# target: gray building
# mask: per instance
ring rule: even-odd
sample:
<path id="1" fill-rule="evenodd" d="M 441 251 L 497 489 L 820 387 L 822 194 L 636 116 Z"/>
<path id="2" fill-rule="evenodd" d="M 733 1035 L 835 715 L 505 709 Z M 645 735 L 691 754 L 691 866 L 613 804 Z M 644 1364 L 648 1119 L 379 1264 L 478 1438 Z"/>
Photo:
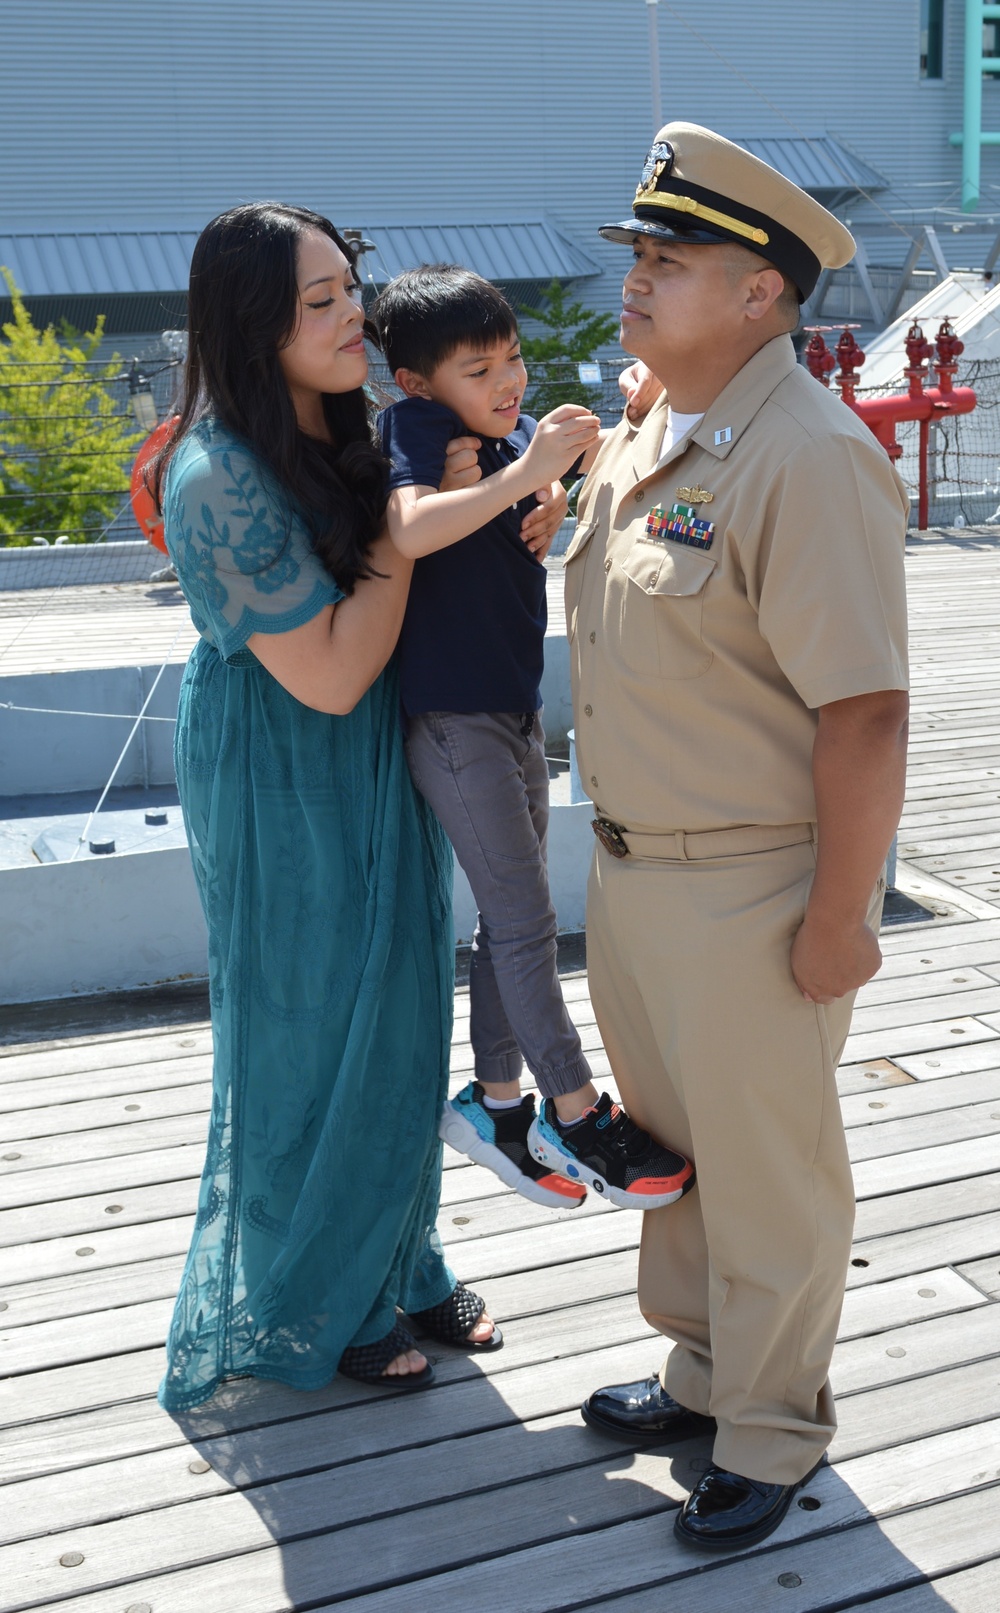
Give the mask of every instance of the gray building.
<path id="1" fill-rule="evenodd" d="M 961 127 L 963 0 L 772 0 L 763 8 L 725 0 L 287 0 L 0 0 L 0 254 L 40 317 L 65 315 L 80 326 L 103 310 L 113 332 L 152 330 L 182 322 L 187 265 L 194 238 L 206 219 L 235 201 L 268 196 L 311 205 L 375 242 L 365 267 L 374 283 L 423 258 L 462 258 L 529 302 L 554 275 L 595 308 L 616 309 L 625 253 L 595 236 L 598 223 L 625 216 L 656 115 L 704 122 L 754 150 L 816 192 L 860 233 L 871 270 L 867 288 L 852 272 L 826 287 L 826 311 L 878 323 L 906 257 L 921 250 L 909 297 L 941 269 L 936 243 L 951 266 L 981 264 L 1000 225 L 1000 150 L 983 151 L 983 203 L 972 217 L 959 211 L 960 153 L 947 138 Z M 990 77 L 984 89 L 984 128 L 1000 128 L 1000 86 Z M 660 63 L 659 85 L 651 84 L 651 26 Z M 935 226 L 928 250 L 920 229 Z"/>

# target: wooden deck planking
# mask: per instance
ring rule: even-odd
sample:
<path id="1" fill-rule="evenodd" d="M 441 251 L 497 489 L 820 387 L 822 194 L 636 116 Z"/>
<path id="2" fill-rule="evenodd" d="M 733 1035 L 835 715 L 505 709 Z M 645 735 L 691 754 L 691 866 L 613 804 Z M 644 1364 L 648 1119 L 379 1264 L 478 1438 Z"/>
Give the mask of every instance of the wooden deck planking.
<path id="1" fill-rule="evenodd" d="M 4 1608 L 271 1612 L 302 1606 L 414 1613 L 623 1607 L 628 1613 L 796 1613 L 876 1602 L 890 1613 L 995 1613 L 1000 1604 L 1000 892 L 989 887 L 992 858 L 1000 869 L 1000 726 L 986 691 L 1000 693 L 1000 544 L 996 536 L 916 544 L 909 560 L 916 674 L 913 765 L 901 843 L 946 912 L 933 924 L 884 932 L 882 974 L 862 994 L 839 1082 L 860 1195 L 853 1265 L 834 1364 L 841 1423 L 831 1462 L 808 1486 L 815 1510 L 794 1507 L 780 1535 L 735 1562 L 691 1557 L 673 1542 L 670 1520 L 708 1449 L 702 1443 L 644 1453 L 604 1441 L 582 1426 L 577 1401 L 598 1383 L 646 1373 L 661 1351 L 634 1304 L 638 1217 L 595 1205 L 552 1215 L 498 1189 L 498 1183 L 451 1155 L 439 1223 L 457 1270 L 485 1292 L 507 1331 L 505 1350 L 481 1361 L 437 1347 L 440 1384 L 428 1395 L 402 1399 L 338 1380 L 316 1396 L 265 1383 L 232 1383 L 181 1427 L 153 1399 L 162 1339 L 189 1234 L 209 1095 L 210 1037 L 204 1024 L 74 1035 L 12 1047 L 0 1056 L 0 1476 L 10 1480 L 0 1550 Z M 582 976 L 565 980 L 566 993 L 603 1084 L 613 1089 Z M 133 661 L 143 602 L 127 595 L 107 605 Z M 456 996 L 454 1084 L 471 1068 L 466 994 Z M 23 611 L 15 649 L 26 665 L 44 627 Z M 0 611 L 0 653 L 19 628 Z"/>

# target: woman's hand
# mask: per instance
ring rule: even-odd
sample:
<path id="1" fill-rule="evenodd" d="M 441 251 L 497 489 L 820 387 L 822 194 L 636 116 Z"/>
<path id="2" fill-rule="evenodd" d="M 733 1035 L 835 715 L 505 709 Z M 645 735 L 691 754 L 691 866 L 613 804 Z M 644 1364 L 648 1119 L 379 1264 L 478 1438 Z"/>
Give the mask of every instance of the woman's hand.
<path id="1" fill-rule="evenodd" d="M 482 472 L 478 462 L 478 450 L 482 447 L 481 440 L 473 436 L 459 436 L 450 440 L 447 446 L 444 471 L 438 491 L 448 492 L 472 486 L 482 478 Z"/>
<path id="2" fill-rule="evenodd" d="M 526 545 L 540 562 L 544 559 L 560 526 L 566 515 L 568 507 L 568 495 L 561 482 L 555 481 L 549 486 L 536 491 L 537 508 L 528 514 L 522 523 L 520 536 Z"/>
<path id="3" fill-rule="evenodd" d="M 642 361 L 637 360 L 619 375 L 619 387 L 626 400 L 626 417 L 631 424 L 639 425 L 664 390 L 662 383 Z"/>

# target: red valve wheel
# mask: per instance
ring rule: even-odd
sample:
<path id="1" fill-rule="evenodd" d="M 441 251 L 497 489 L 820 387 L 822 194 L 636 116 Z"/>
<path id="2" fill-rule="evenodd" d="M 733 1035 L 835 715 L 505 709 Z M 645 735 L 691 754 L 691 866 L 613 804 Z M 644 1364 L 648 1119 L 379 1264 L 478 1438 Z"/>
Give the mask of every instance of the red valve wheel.
<path id="1" fill-rule="evenodd" d="M 133 465 L 130 484 L 130 496 L 132 508 L 138 525 L 151 544 L 162 552 L 167 553 L 162 518 L 144 481 L 144 470 L 168 440 L 176 426 L 179 416 L 174 416 L 166 419 L 157 425 L 140 448 Z"/>

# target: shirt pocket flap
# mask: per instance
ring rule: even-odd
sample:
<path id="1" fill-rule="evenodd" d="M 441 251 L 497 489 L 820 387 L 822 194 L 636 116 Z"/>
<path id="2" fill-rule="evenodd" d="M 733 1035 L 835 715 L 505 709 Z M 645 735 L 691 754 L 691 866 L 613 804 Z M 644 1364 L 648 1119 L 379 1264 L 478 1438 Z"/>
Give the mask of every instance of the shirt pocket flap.
<path id="1" fill-rule="evenodd" d="M 684 546 L 672 544 L 659 544 L 637 541 L 622 563 L 622 569 L 629 578 L 647 594 L 680 597 L 696 595 L 702 590 L 715 567 L 715 557 Z"/>
<path id="2" fill-rule="evenodd" d="M 588 523 L 582 523 L 577 526 L 572 539 L 563 557 L 564 565 L 577 557 L 590 541 L 598 525 L 598 521 L 594 519 Z"/>

